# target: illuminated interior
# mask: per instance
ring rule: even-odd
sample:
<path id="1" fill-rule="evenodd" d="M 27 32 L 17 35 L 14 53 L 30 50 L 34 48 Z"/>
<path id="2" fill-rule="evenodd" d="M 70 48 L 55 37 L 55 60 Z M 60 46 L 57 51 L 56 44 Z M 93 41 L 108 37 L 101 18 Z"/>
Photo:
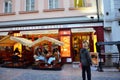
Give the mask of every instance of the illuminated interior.
<path id="1" fill-rule="evenodd" d="M 97 52 L 96 48 L 97 36 L 95 35 L 93 35 L 94 45 L 94 52 Z"/>
<path id="2" fill-rule="evenodd" d="M 97 41 L 97 37 L 95 33 L 95 30 L 92 28 L 75 28 L 77 29 L 72 29 L 72 45 L 71 49 L 72 47 L 73 60 L 75 61 L 79 61 L 79 51 L 82 47 L 82 43 L 83 41 L 87 41 L 88 43 L 88 50 L 91 52 L 96 53 L 96 45 L 95 45 Z"/>
<path id="3" fill-rule="evenodd" d="M 18 48 L 20 52 L 20 56 L 19 54 L 20 58 L 22 56 L 21 51 L 22 53 L 22 47 L 21 43 L 16 43 L 14 46 L 14 51 L 17 47 Z"/>
<path id="4" fill-rule="evenodd" d="M 70 51 L 70 36 L 61 36 L 60 40 L 65 43 L 63 44 L 65 45 L 61 46 L 61 56 L 64 57 L 70 57 L 71 56 Z"/>
<path id="5" fill-rule="evenodd" d="M 63 57 L 71 57 L 71 53 L 73 54 L 75 52 L 70 52 L 73 50 L 73 49 L 77 51 L 77 55 L 76 56 L 78 57 L 74 57 L 76 58 L 74 59 L 78 61 L 79 60 L 79 56 L 78 54 L 81 47 L 82 49 L 82 41 L 86 41 L 85 40 L 89 43 L 90 43 L 90 36 L 92 36 L 93 45 L 93 49 L 95 49 L 92 51 L 96 52 L 96 47 L 95 43 L 97 42 L 97 37 L 94 33 L 94 30 L 92 28 L 88 28 L 84 29 L 81 28 L 77 29 L 70 29 L 72 30 L 72 34 L 70 37 L 71 32 L 69 30 L 67 31 L 63 30 L 59 32 L 61 33 L 58 32 L 58 30 L 50 30 L 50 34 L 48 34 L 48 30 L 49 31 L 48 29 L 46 33 L 46 30 L 43 34 L 41 31 L 34 32 L 37 34 L 32 34 L 30 31 L 26 33 L 25 35 L 26 31 L 23 31 L 19 33 L 25 36 L 24 37 L 33 41 L 39 38 L 46 36 L 59 40 L 60 37 L 60 41 L 64 42 L 64 45 L 60 47 L 61 55 Z M 39 42 L 41 43 L 36 45 L 39 46 L 43 46 L 44 44 L 48 44 L 49 49 L 51 52 L 52 48 L 52 44 L 53 45 L 51 42 L 45 41 L 41 41 L 43 42 Z M 18 43 L 14 45 L 14 50 L 17 46 L 19 49 L 21 53 L 22 50 L 22 45 L 19 43 Z M 71 36 L 72 38 L 72 47 L 71 44 Z M 18 34 L 14 35 L 15 36 L 19 36 L 17 35 L 21 36 Z M 61 35 L 62 35 L 64 36 L 59 36 L 58 33 Z M 89 49 L 90 51 L 90 48 Z"/>
<path id="6" fill-rule="evenodd" d="M 91 0 L 74 0 L 74 5 L 76 8 L 81 7 L 91 7 L 92 5 Z"/>

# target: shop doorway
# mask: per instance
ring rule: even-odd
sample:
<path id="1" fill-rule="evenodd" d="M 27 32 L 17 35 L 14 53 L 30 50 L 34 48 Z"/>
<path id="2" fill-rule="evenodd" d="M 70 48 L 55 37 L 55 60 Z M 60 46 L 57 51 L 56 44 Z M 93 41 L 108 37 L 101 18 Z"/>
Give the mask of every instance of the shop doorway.
<path id="1" fill-rule="evenodd" d="M 94 29 L 92 32 L 91 30 L 86 32 L 80 32 L 80 29 L 78 32 L 74 32 L 73 30 L 72 35 L 72 53 L 73 61 L 79 61 L 80 60 L 79 57 L 79 52 L 82 47 L 82 43 L 83 41 L 87 41 L 88 43 L 87 47 L 88 45 L 88 50 L 91 52 L 96 52 L 95 48 L 96 50 L 95 45 L 95 44 L 97 40 L 98 39 L 94 36 L 97 36 L 93 33 L 95 33 Z"/>

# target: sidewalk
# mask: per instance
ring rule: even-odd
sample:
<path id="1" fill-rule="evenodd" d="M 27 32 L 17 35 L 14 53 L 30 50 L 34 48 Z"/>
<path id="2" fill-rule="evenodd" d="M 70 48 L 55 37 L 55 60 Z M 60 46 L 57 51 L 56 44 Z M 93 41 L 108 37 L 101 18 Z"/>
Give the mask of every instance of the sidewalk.
<path id="1" fill-rule="evenodd" d="M 64 68 L 60 71 L 44 70 L 37 70 L 27 69 L 23 69 L 7 68 L 0 68 L 0 80 L 82 80 L 81 71 L 81 69 L 79 68 L 74 68 L 73 69 L 72 64 L 66 64 L 62 67 Z M 120 72 L 117 71 L 112 69 L 104 69 L 103 68 L 104 72 L 92 71 L 92 80 L 120 80 Z"/>

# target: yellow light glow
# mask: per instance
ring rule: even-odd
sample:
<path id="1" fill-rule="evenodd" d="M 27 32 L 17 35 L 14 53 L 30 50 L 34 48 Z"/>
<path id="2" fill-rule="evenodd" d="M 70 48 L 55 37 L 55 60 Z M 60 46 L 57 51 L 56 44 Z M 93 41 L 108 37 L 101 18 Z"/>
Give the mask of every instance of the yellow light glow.
<path id="1" fill-rule="evenodd" d="M 14 46 L 14 51 L 17 47 L 18 48 L 20 52 L 20 56 L 19 54 L 20 58 L 22 56 L 21 51 L 22 53 L 22 45 L 20 43 L 16 43 Z"/>
<path id="2" fill-rule="evenodd" d="M 61 56 L 64 57 L 70 57 L 70 36 L 62 36 L 61 39 L 62 42 L 64 42 L 64 46 L 61 46 Z"/>
<path id="3" fill-rule="evenodd" d="M 22 34 L 18 33 L 14 33 L 14 36 L 22 36 Z"/>
<path id="4" fill-rule="evenodd" d="M 93 35 L 93 39 L 94 45 L 94 52 L 97 52 L 96 48 L 97 36 L 95 35 Z"/>

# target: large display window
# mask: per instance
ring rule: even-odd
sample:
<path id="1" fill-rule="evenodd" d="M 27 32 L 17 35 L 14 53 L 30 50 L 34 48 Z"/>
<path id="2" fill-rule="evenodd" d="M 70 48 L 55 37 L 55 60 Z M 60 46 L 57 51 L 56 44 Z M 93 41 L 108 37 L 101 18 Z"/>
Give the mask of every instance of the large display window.
<path id="1" fill-rule="evenodd" d="M 60 41 L 64 42 L 64 44 L 65 45 L 61 46 L 61 56 L 65 58 L 71 57 L 71 29 L 61 29 L 60 31 L 59 29 Z"/>
<path id="2" fill-rule="evenodd" d="M 61 56 L 64 57 L 70 57 L 71 56 L 70 53 L 70 36 L 61 36 L 60 39 L 63 43 L 64 41 L 64 46 L 61 46 Z"/>

